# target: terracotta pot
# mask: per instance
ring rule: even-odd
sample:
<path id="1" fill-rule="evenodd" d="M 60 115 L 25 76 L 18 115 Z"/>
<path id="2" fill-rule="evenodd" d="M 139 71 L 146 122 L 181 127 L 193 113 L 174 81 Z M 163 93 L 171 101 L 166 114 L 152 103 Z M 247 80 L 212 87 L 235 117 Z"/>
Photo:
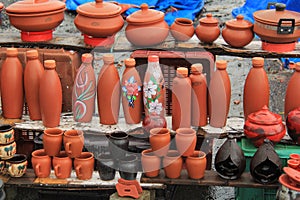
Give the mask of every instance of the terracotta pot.
<path id="1" fill-rule="evenodd" d="M 288 113 L 286 121 L 286 125 L 288 133 L 288 134 L 296 144 L 300 145 L 300 107 L 297 108 L 293 110 Z"/>
<path id="2" fill-rule="evenodd" d="M 133 155 L 128 155 L 130 156 L 126 156 L 121 159 L 120 158 L 119 165 L 119 171 L 121 178 L 125 179 L 126 180 L 135 180 L 137 176 L 138 168 L 138 163 L 137 156 Z"/>
<path id="3" fill-rule="evenodd" d="M 49 177 L 51 170 L 51 157 L 47 155 L 44 149 L 40 149 L 32 152 L 32 156 L 31 160 L 33 168 L 35 175 L 39 178 L 44 178 Z"/>
<path id="4" fill-rule="evenodd" d="M 6 160 L 12 158 L 16 152 L 16 142 L 14 141 L 12 142 L 7 144 L 1 145 L 0 146 L 0 158 L 4 160 Z"/>
<path id="5" fill-rule="evenodd" d="M 264 139 L 267 138 L 275 144 L 276 143 L 280 142 L 280 140 L 284 137 L 286 133 L 286 129 L 284 124 L 283 124 L 281 116 L 279 114 L 273 113 L 269 111 L 267 106 L 264 106 L 260 111 L 253 113 L 250 114 L 247 119 L 244 125 L 244 133 L 248 139 L 250 139 L 256 147 L 258 147 L 262 144 L 263 144 Z"/>
<path id="6" fill-rule="evenodd" d="M 183 164 L 183 161 L 178 151 L 174 150 L 170 150 L 163 159 L 163 164 L 165 175 L 166 177 L 171 178 L 178 178 L 180 177 Z"/>
<path id="7" fill-rule="evenodd" d="M 150 177 L 157 177 L 159 174 L 161 166 L 161 161 L 160 157 L 156 156 L 153 152 L 152 149 L 149 149 L 142 151 L 141 156 L 141 160 L 143 171 L 145 175 L 145 176 Z"/>
<path id="8" fill-rule="evenodd" d="M 121 159 L 125 156 L 128 151 L 129 142 L 128 135 L 126 132 L 121 131 L 117 131 L 109 134 L 109 150 L 112 156 L 112 158 L 117 160 Z"/>
<path id="9" fill-rule="evenodd" d="M 82 152 L 84 144 L 84 138 L 83 131 L 79 130 L 68 130 L 64 132 L 63 143 L 67 154 L 70 158 L 74 158 L 80 156 Z"/>
<path id="10" fill-rule="evenodd" d="M 53 157 L 52 163 L 55 174 L 55 176 L 59 179 L 63 179 L 68 178 L 71 176 L 72 166 L 72 159 L 68 157 L 67 153 L 65 151 L 61 151 L 60 153 Z"/>
<path id="11" fill-rule="evenodd" d="M 27 160 L 27 156 L 24 154 L 15 154 L 13 157 L 6 161 L 6 167 L 8 167 L 8 172 L 11 177 L 21 177 L 26 173 L 27 169 L 27 164 L 28 164 Z"/>
<path id="12" fill-rule="evenodd" d="M 100 38 L 107 37 L 112 35 L 118 32 L 123 27 L 124 21 L 121 15 L 121 8 L 119 5 L 101 0 L 95 0 L 95 2 L 88 2 L 78 6 L 76 10 L 78 14 L 77 15 L 74 20 L 74 24 L 81 32 L 89 36 Z"/>
<path id="13" fill-rule="evenodd" d="M 294 169 L 289 167 L 284 167 L 283 170 L 285 172 L 289 179 L 289 181 L 292 186 L 299 187 L 300 185 L 300 171 Z"/>
<path id="14" fill-rule="evenodd" d="M 102 180 L 106 181 L 111 180 L 113 180 L 115 177 L 116 166 L 115 161 L 112 155 L 113 154 L 109 154 L 105 153 L 107 154 L 101 154 L 96 158 L 97 162 L 97 170 L 101 179 Z"/>
<path id="15" fill-rule="evenodd" d="M 175 39 L 175 40 L 180 41 L 188 41 L 194 34 L 194 29 L 193 22 L 191 19 L 185 18 L 176 18 L 172 25 L 170 27 L 170 31 L 172 35 Z"/>
<path id="16" fill-rule="evenodd" d="M 166 155 L 169 149 L 171 139 L 170 132 L 167 128 L 154 128 L 150 130 L 150 136 L 149 138 L 150 144 L 154 154 L 157 156 L 161 157 Z"/>
<path id="17" fill-rule="evenodd" d="M 222 31 L 222 36 L 224 39 L 230 46 L 240 48 L 245 46 L 251 42 L 254 36 L 253 30 L 253 25 L 250 21 L 244 20 L 244 16 L 242 15 L 238 15 L 235 19 L 226 21 L 226 25 L 224 29 Z"/>
<path id="18" fill-rule="evenodd" d="M 134 45 L 139 46 L 151 46 L 159 44 L 163 42 L 167 37 L 169 32 L 169 28 L 168 24 L 164 20 L 164 13 L 160 11 L 148 8 L 148 5 L 144 3 L 141 6 L 141 10 L 135 12 L 129 15 L 126 19 L 128 24 L 125 30 L 125 34 L 128 41 Z"/>
<path id="19" fill-rule="evenodd" d="M 176 142 L 176 146 L 179 153 L 183 156 L 189 156 L 193 154 L 196 146 L 197 139 L 195 130 L 191 128 L 180 128 L 176 130 L 175 140 Z"/>
<path id="20" fill-rule="evenodd" d="M 43 140 L 43 144 L 45 151 L 48 154 L 46 155 L 53 156 L 58 155 L 61 149 L 62 145 L 63 137 L 63 133 L 64 133 L 61 129 L 57 128 L 49 128 L 44 130 Z"/>
<path id="21" fill-rule="evenodd" d="M 74 166 L 76 173 L 76 175 L 79 180 L 86 180 L 91 179 L 93 174 L 94 168 L 94 157 L 93 153 L 89 152 L 82 152 L 80 155 L 74 158 Z"/>
<path id="22" fill-rule="evenodd" d="M 196 27 L 195 32 L 196 35 L 201 42 L 207 43 L 211 43 L 215 41 L 219 36 L 220 34 L 219 21 L 215 18 L 213 17 L 211 13 L 207 13 L 206 17 L 199 19 L 199 25 Z"/>
<path id="23" fill-rule="evenodd" d="M 12 126 L 8 124 L 2 124 L 4 125 L 0 125 L 0 144 L 8 144 L 14 141 L 14 130 Z"/>
<path id="24" fill-rule="evenodd" d="M 204 152 L 200 151 L 194 151 L 192 155 L 188 156 L 185 162 L 186 162 L 186 166 L 188 173 L 189 177 L 192 179 L 200 179 L 204 177 L 207 162 L 206 158 L 206 154 Z"/>

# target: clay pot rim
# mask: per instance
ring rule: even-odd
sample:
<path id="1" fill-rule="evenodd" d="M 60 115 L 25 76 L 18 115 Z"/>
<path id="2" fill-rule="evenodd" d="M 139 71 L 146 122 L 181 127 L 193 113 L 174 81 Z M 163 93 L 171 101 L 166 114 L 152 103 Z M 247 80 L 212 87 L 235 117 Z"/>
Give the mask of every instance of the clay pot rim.
<path id="1" fill-rule="evenodd" d="M 126 132 L 122 131 L 114 131 L 116 132 L 109 133 L 109 138 L 115 139 L 116 140 L 120 140 L 127 139 L 129 136 Z M 125 136 L 118 137 L 113 135 L 115 134 L 122 134 Z"/>
<path id="2" fill-rule="evenodd" d="M 94 154 L 91 152 L 81 152 L 81 154 L 73 159 L 77 160 L 87 160 L 94 159 Z"/>
<path id="3" fill-rule="evenodd" d="M 11 159 L 6 160 L 6 162 L 14 163 L 15 164 L 22 163 L 26 161 L 27 161 L 27 155 L 23 154 L 14 154 L 13 157 L 9 158 Z M 23 159 L 21 160 L 15 161 L 12 159 L 15 159 L 19 157 L 23 157 Z"/>
<path id="4" fill-rule="evenodd" d="M 58 159 L 65 159 L 66 157 L 69 158 L 67 152 L 65 151 L 60 151 L 57 155 L 53 156 L 53 158 Z"/>
<path id="5" fill-rule="evenodd" d="M 292 168 L 296 168 L 300 165 L 300 161 L 298 160 L 292 159 L 288 159 L 287 162 L 288 166 Z M 294 167 L 292 167 L 293 164 Z"/>
<path id="6" fill-rule="evenodd" d="M 150 131 L 150 135 L 152 136 L 159 135 L 170 135 L 170 130 L 167 128 L 152 128 Z"/>
<path id="7" fill-rule="evenodd" d="M 155 155 L 153 150 L 151 149 L 145 149 L 147 150 L 143 150 L 141 153 L 143 157 L 150 157 L 148 158 L 159 157 Z"/>
<path id="8" fill-rule="evenodd" d="M 7 132 L 11 130 L 13 130 L 13 126 L 12 126 L 8 124 L 3 124 L 1 125 L 0 126 L 0 135 L 2 131 L 3 132 Z"/>
<path id="9" fill-rule="evenodd" d="M 82 130 L 74 129 L 70 129 L 72 130 L 68 130 L 63 133 L 65 137 L 74 137 L 83 136 L 83 131 Z"/>
<path id="10" fill-rule="evenodd" d="M 44 130 L 44 134 L 48 136 L 53 137 L 61 136 L 65 133 L 64 132 L 62 129 L 56 128 L 48 128 Z"/>
<path id="11" fill-rule="evenodd" d="M 181 25 L 185 26 L 189 26 L 193 25 L 193 21 L 191 19 L 187 18 L 176 18 L 174 22 Z"/>
<path id="12" fill-rule="evenodd" d="M 291 153 L 289 156 L 290 159 L 299 160 L 300 160 L 300 154 L 295 153 Z"/>
<path id="13" fill-rule="evenodd" d="M 67 8 L 63 8 L 59 10 L 49 11 L 50 12 L 37 13 L 26 13 L 26 14 L 12 13 L 6 12 L 6 14 L 10 17 L 42 17 L 55 14 L 60 14 L 64 12 Z"/>
<path id="14" fill-rule="evenodd" d="M 92 18 L 100 18 L 106 19 L 104 18 L 109 18 L 117 16 L 121 14 L 122 10 L 121 6 L 118 5 L 114 3 L 108 2 L 106 2 L 102 0 L 96 0 L 93 2 L 88 2 L 81 5 L 77 7 L 76 12 L 80 15 Z"/>
<path id="15" fill-rule="evenodd" d="M 176 134 L 182 135 L 185 136 L 191 136 L 196 135 L 196 131 L 194 129 L 190 128 L 179 128 L 176 130 Z"/>
<path id="16" fill-rule="evenodd" d="M 32 157 L 36 157 L 34 158 L 41 157 L 49 157 L 50 158 L 49 154 L 48 156 L 47 154 L 45 150 L 46 149 L 40 149 L 36 150 L 31 153 Z"/>
<path id="17" fill-rule="evenodd" d="M 188 156 L 187 159 L 191 159 L 195 160 L 204 159 L 206 157 L 206 153 L 202 151 L 197 151 L 199 150 L 195 151 L 194 151 L 192 155 Z"/>

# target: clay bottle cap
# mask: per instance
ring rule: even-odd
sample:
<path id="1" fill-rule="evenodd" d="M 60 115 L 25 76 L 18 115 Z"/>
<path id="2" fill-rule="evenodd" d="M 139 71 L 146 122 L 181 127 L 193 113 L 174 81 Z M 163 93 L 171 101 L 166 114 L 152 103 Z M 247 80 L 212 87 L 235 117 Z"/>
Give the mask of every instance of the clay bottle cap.
<path id="1" fill-rule="evenodd" d="M 252 63 L 253 67 L 258 68 L 265 66 L 264 65 L 264 58 L 260 57 L 255 57 L 252 59 Z"/>
<path id="2" fill-rule="evenodd" d="M 18 54 L 18 49 L 16 48 L 7 48 L 6 52 L 7 56 L 17 56 Z"/>
<path id="3" fill-rule="evenodd" d="M 155 55 L 150 55 L 152 56 L 148 56 L 148 62 L 158 62 L 159 61 L 159 57 Z"/>
<path id="4" fill-rule="evenodd" d="M 217 62 L 216 60 L 216 65 L 217 69 L 221 70 L 225 70 L 227 67 L 227 61 L 223 60 L 218 60 Z"/>
<path id="5" fill-rule="evenodd" d="M 199 74 L 203 72 L 203 65 L 200 63 L 196 63 L 192 65 L 191 68 L 191 73 L 199 73 Z"/>
<path id="6" fill-rule="evenodd" d="M 185 67 L 179 67 L 178 69 L 177 67 L 176 73 L 177 71 L 177 76 L 182 77 L 187 77 L 188 73 L 188 69 Z"/>
<path id="7" fill-rule="evenodd" d="M 300 70 L 300 62 L 297 62 L 295 65 L 295 69 L 298 73 Z"/>
<path id="8" fill-rule="evenodd" d="M 82 54 L 82 55 L 81 59 L 83 63 L 91 63 L 93 59 L 93 55 L 89 53 L 86 53 Z"/>
<path id="9" fill-rule="evenodd" d="M 199 21 L 202 25 L 202 23 L 205 24 L 217 25 L 219 22 L 216 18 L 213 17 L 211 13 L 208 13 L 206 16 L 206 17 L 200 19 Z"/>
<path id="10" fill-rule="evenodd" d="M 29 58 L 38 58 L 38 51 L 36 50 L 28 50 L 30 51 L 26 51 L 26 57 Z"/>
<path id="11" fill-rule="evenodd" d="M 55 69 L 56 65 L 56 64 L 55 60 L 45 60 L 44 63 L 44 67 L 47 69 Z"/>
<path id="12" fill-rule="evenodd" d="M 125 59 L 125 66 L 128 67 L 133 67 L 137 64 L 136 63 L 134 58 L 129 58 Z"/>
<path id="13" fill-rule="evenodd" d="M 112 54 L 105 54 L 104 53 L 103 58 L 104 63 L 109 64 L 113 63 L 114 61 L 114 55 Z"/>

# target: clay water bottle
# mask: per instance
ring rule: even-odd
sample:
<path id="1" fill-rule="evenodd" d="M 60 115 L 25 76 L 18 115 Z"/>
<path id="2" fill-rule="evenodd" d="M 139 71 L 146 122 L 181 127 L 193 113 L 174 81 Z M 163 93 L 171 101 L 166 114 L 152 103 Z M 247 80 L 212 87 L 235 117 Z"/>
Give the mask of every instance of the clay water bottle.
<path id="1" fill-rule="evenodd" d="M 42 117 L 43 125 L 48 128 L 56 127 L 59 126 L 60 122 L 60 116 L 62 109 L 62 88 L 60 80 L 58 75 L 55 69 L 56 68 L 56 64 L 55 60 L 45 60 L 44 63 L 44 67 L 45 69 L 41 79 L 39 91 L 39 96 L 41 113 Z"/>
<path id="2" fill-rule="evenodd" d="M 191 85 L 191 81 L 188 77 L 188 69 L 184 67 L 179 67 L 176 71 L 176 76 L 173 80 L 172 97 L 172 130 L 176 130 L 179 128 L 190 128 L 191 124 L 191 94 L 192 90 Z"/>
<path id="3" fill-rule="evenodd" d="M 230 79 L 226 70 L 227 66 L 227 61 L 223 60 L 218 60 L 220 61 L 216 61 L 216 71 L 213 73 L 209 88 L 209 97 L 210 102 L 209 109 L 210 120 L 209 122 L 211 126 L 219 128 L 224 127 L 226 124 L 228 114 L 230 105 L 231 93 L 231 86 Z"/>
<path id="4" fill-rule="evenodd" d="M 191 125 L 194 126 L 199 127 L 207 125 L 207 83 L 205 75 L 203 73 L 203 68 L 202 64 L 198 63 L 199 64 L 193 64 L 191 67 L 191 73 L 189 77 L 190 77 L 192 86 L 191 115 Z"/>
<path id="5" fill-rule="evenodd" d="M 256 112 L 262 109 L 266 104 L 267 108 L 269 105 L 269 84 L 267 75 L 263 67 L 264 67 L 264 58 L 260 57 L 254 57 L 252 60 L 252 66 L 253 66 L 250 70 L 247 76 L 244 87 L 244 93 L 243 102 L 244 116 L 245 120 L 247 119 L 248 115 L 254 112 Z"/>
<path id="6" fill-rule="evenodd" d="M 93 114 L 95 105 L 96 89 L 96 79 L 94 71 L 92 64 L 93 59 L 93 55 L 89 53 L 86 53 L 81 56 L 82 63 L 76 75 L 73 88 L 72 99 L 72 105 L 74 120 L 78 122 L 84 122 L 86 123 L 91 121 L 92 119 Z"/>
<path id="7" fill-rule="evenodd" d="M 25 96 L 28 108 L 30 120 L 41 120 L 42 118 L 40 109 L 39 94 L 40 81 L 44 71 L 44 68 L 42 64 L 39 59 L 39 55 L 37 50 L 30 50 L 26 52 L 26 56 L 27 60 L 24 72 L 24 80 Z"/>
<path id="8" fill-rule="evenodd" d="M 122 76 L 122 81 L 121 85 L 122 89 L 122 104 L 125 117 L 126 123 L 131 124 L 135 124 L 140 123 L 141 119 L 142 109 L 142 93 L 141 89 L 142 83 L 138 72 L 135 67 L 136 63 L 134 58 L 127 58 L 129 59 L 125 59 L 125 69 Z"/>
<path id="9" fill-rule="evenodd" d="M 120 106 L 120 78 L 117 70 L 114 64 L 114 56 L 111 54 L 103 54 L 103 61 L 104 63 L 100 71 L 98 79 L 97 93 L 98 109 L 99 114 L 100 118 L 100 123 L 106 125 L 113 125 L 118 123 L 118 119 Z"/>
<path id="10" fill-rule="evenodd" d="M 288 83 L 286 91 L 285 102 L 285 109 L 284 111 L 285 117 L 287 116 L 289 112 L 299 107 L 300 107 L 300 92 L 299 88 L 300 82 L 300 62 L 299 62 L 295 64 L 295 70 Z"/>
<path id="11" fill-rule="evenodd" d="M 4 118 L 15 119 L 22 118 L 23 107 L 24 103 L 24 99 L 23 76 L 23 68 L 21 63 L 18 57 L 18 52 L 17 48 L 7 48 L 6 53 L 6 58 L 3 63 L 1 71 L 1 92 L 2 110 L 2 114 Z"/>

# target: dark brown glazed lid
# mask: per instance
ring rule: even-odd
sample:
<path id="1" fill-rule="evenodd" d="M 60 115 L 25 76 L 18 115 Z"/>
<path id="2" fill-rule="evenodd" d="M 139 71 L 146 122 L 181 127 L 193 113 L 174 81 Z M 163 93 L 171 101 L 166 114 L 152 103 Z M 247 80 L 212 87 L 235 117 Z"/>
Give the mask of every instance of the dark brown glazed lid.
<path id="1" fill-rule="evenodd" d="M 202 25 L 202 23 L 205 24 L 209 24 L 216 25 L 220 22 L 215 18 L 213 17 L 211 13 L 208 13 L 206 16 L 206 17 L 199 19 L 199 21 Z"/>
<path id="2" fill-rule="evenodd" d="M 225 22 L 226 26 L 232 28 L 243 29 L 247 29 L 252 27 L 253 25 L 252 23 L 246 20 L 244 20 L 244 16 L 243 15 L 239 15 L 235 18 L 237 19 L 233 19 Z"/>
<path id="3" fill-rule="evenodd" d="M 22 1 L 18 1 L 10 5 L 6 8 L 6 12 L 9 13 L 21 14 L 40 13 L 48 12 L 52 11 L 63 10 L 65 9 L 65 3 L 61 2 L 63 1 L 53 0 L 26 0 Z"/>
<path id="4" fill-rule="evenodd" d="M 141 8 L 141 10 L 135 12 L 130 15 L 126 18 L 126 20 L 128 23 L 137 24 L 145 24 L 158 22 L 164 20 L 164 18 L 165 14 L 163 12 L 152 9 L 149 9 L 148 5 L 144 3 L 140 6 Z"/>
<path id="5" fill-rule="evenodd" d="M 247 121 L 254 124 L 269 125 L 276 125 L 282 123 L 282 119 L 281 116 L 275 113 L 270 112 L 267 106 L 264 106 L 261 110 L 250 114 L 251 115 L 248 115 Z"/>
<path id="6" fill-rule="evenodd" d="M 103 2 L 103 0 L 95 0 L 95 2 L 89 2 L 78 6 L 76 10 L 78 14 L 83 15 L 89 17 L 99 18 L 103 18 L 112 17 L 120 14 L 122 9 L 121 8 L 121 7 L 113 3 L 107 2 Z"/>

